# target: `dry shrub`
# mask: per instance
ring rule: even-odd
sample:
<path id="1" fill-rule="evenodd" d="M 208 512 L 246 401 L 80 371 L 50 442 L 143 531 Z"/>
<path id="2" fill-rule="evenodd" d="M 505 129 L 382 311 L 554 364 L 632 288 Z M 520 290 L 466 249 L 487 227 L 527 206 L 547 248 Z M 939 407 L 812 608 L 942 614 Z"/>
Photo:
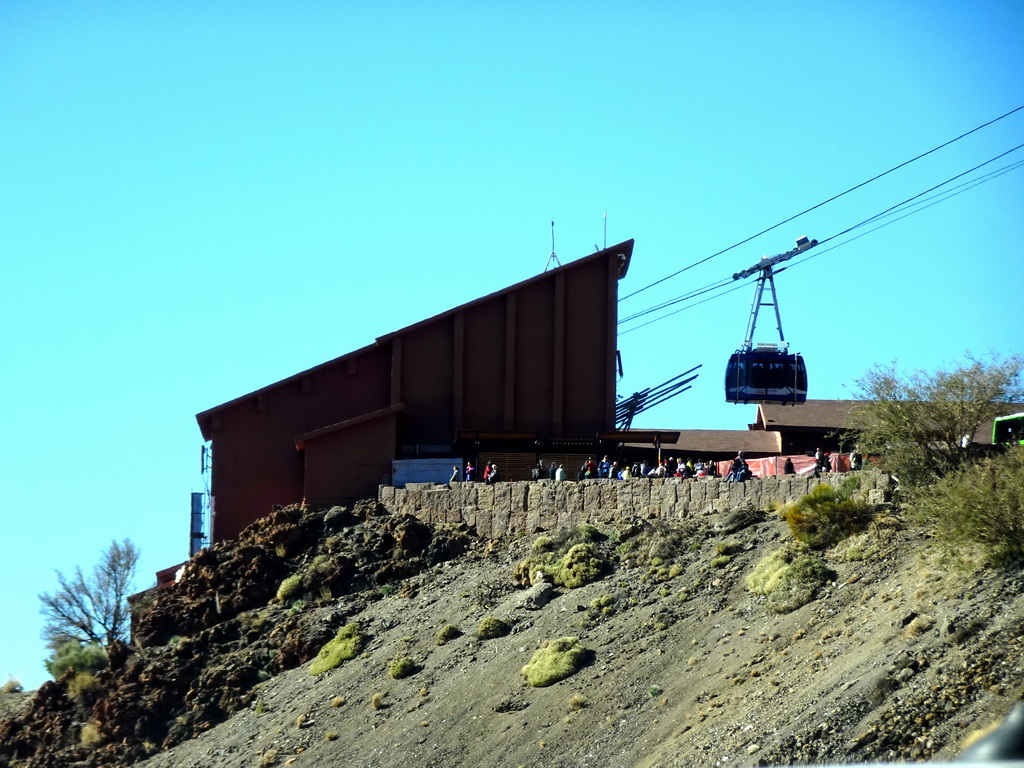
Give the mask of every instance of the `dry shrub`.
<path id="1" fill-rule="evenodd" d="M 934 526 L 939 538 L 950 551 L 956 551 L 967 545 L 978 545 L 993 565 L 1007 565 L 1024 561 L 1024 447 L 1012 447 L 1002 454 L 962 468 L 948 475 L 931 487 L 919 493 L 912 506 L 913 519 Z"/>
<path id="2" fill-rule="evenodd" d="M 80 743 L 84 746 L 90 747 L 95 746 L 101 742 L 102 736 L 96 722 L 90 721 L 83 725 L 80 734 Z"/>
<path id="3" fill-rule="evenodd" d="M 768 609 L 776 613 L 789 613 L 813 600 L 821 586 L 828 581 L 832 574 L 817 555 L 801 551 L 797 546 L 785 546 L 762 559 L 745 579 L 745 588 L 754 593 L 768 596 Z"/>
<path id="4" fill-rule="evenodd" d="M 934 619 L 929 616 L 921 614 L 915 617 L 907 626 L 905 630 L 905 635 L 909 638 L 916 637 L 930 629 L 935 624 Z"/>
<path id="5" fill-rule="evenodd" d="M 811 549 L 825 549 L 852 535 L 865 529 L 871 520 L 871 506 L 854 496 L 859 480 L 855 478 L 848 478 L 838 489 L 825 484 L 819 485 L 801 499 L 783 506 L 780 511 L 781 516 L 785 519 L 794 538 Z"/>
<path id="6" fill-rule="evenodd" d="M 72 699 L 76 701 L 82 702 L 87 695 L 97 690 L 98 684 L 94 675 L 89 672 L 77 672 L 67 683 L 67 695 Z"/>

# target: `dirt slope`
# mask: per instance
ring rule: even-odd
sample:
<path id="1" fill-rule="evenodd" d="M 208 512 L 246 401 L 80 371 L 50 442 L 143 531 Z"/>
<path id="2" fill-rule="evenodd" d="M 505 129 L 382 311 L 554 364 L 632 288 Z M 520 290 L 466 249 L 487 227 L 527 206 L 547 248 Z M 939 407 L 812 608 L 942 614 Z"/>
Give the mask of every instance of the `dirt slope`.
<path id="1" fill-rule="evenodd" d="M 597 581 L 576 589 L 520 586 L 514 576 L 518 562 L 534 554 L 534 536 L 503 542 L 482 541 L 466 531 L 433 529 L 411 520 L 381 517 L 367 507 L 353 514 L 288 511 L 191 570 L 174 594 L 162 595 L 140 624 L 147 649 L 115 660 L 94 697 L 60 709 L 67 681 L 43 689 L 26 717 L 0 724 L 0 765 L 129 765 L 142 758 L 146 767 L 271 765 L 422 766 L 695 766 L 950 759 L 970 730 L 998 720 L 1021 695 L 1024 600 L 1018 573 L 969 574 L 942 566 L 926 539 L 884 511 L 869 532 L 824 554 L 831 578 L 811 603 L 784 615 L 768 611 L 767 598 L 749 593 L 743 581 L 759 561 L 791 540 L 786 525 L 772 514 L 744 512 L 654 525 L 640 521 L 549 543 L 556 551 L 586 539 L 609 567 Z M 589 653 L 579 672 L 546 688 L 526 686 L 520 670 L 547 640 L 575 636 Z M 367 641 L 360 654 L 318 677 L 310 676 L 308 660 L 341 626 L 357 621 Z M 481 641 L 475 630 L 490 615 L 512 626 L 506 636 Z M 283 605 L 270 604 L 283 578 L 298 572 L 301 584 Z M 392 660 L 407 656 L 417 663 L 417 672 L 397 681 L 388 674 Z M 81 728 L 89 721 L 101 732 L 98 743 L 81 745 Z M 450 624 L 463 634 L 440 646 L 437 633 Z M 43 742 L 23 738 L 35 728 L 49 734 Z M 323 587 L 341 568 L 348 569 L 332 588 Z"/>

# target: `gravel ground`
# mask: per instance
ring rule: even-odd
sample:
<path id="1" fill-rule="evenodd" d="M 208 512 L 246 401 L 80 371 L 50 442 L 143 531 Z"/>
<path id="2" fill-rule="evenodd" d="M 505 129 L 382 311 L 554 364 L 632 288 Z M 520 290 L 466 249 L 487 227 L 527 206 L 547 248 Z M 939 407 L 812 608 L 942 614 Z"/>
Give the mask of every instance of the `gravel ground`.
<path id="1" fill-rule="evenodd" d="M 315 678 L 306 663 L 258 684 L 249 707 L 195 738 L 139 763 L 149 768 L 287 765 L 415 768 L 430 766 L 697 766 L 949 760 L 972 730 L 998 721 L 1021 696 L 1024 601 L 1019 574 L 954 570 L 932 552 L 929 540 L 890 517 L 824 556 L 833 576 L 810 603 L 785 615 L 769 611 L 766 598 L 748 592 L 743 582 L 756 563 L 789 540 L 788 528 L 774 516 L 752 515 L 727 525 L 713 517 L 664 525 L 639 551 L 619 546 L 614 565 L 600 579 L 577 589 L 521 588 L 512 577 L 516 564 L 530 554 L 533 536 L 504 542 L 477 541 L 469 553 L 410 578 L 378 600 L 354 602 L 352 596 L 306 610 L 323 612 L 324 621 L 358 620 L 369 640 L 360 655 Z M 588 650 L 586 665 L 572 676 L 545 688 L 528 687 L 520 671 L 544 642 L 572 635 Z M 511 633 L 488 641 L 476 638 L 476 626 L 489 615 L 510 623 Z M 390 662 L 404 655 L 416 660 L 417 672 L 398 681 L 388 676 Z M 438 646 L 437 633 L 451 623 L 462 635 Z M 614 553 L 625 532 L 607 530 L 605 551 Z"/>

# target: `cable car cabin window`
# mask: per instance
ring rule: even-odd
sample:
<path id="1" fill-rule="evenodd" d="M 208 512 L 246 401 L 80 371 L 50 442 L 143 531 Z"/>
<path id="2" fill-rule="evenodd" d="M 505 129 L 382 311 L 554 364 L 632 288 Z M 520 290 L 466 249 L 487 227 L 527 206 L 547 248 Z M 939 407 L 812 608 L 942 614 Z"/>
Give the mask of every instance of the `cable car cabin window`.
<path id="1" fill-rule="evenodd" d="M 807 379 L 805 366 L 801 355 L 778 353 L 737 352 L 730 358 L 726 375 L 726 401 L 737 403 L 762 402 L 801 403 L 806 401 Z"/>

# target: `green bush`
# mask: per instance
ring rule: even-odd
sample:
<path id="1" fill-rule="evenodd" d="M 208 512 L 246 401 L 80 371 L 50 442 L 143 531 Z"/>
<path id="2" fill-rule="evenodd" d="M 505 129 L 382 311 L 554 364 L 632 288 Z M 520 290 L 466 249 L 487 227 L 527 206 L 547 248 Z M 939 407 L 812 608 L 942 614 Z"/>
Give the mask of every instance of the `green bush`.
<path id="1" fill-rule="evenodd" d="M 414 660 L 407 656 L 403 656 L 394 660 L 391 665 L 389 671 L 390 677 L 397 680 L 407 677 L 413 674 L 418 670 L 418 666 Z"/>
<path id="2" fill-rule="evenodd" d="M 720 555 L 733 555 L 741 549 L 741 545 L 736 539 L 728 539 L 720 541 L 715 544 L 715 550 Z"/>
<path id="3" fill-rule="evenodd" d="M 551 552 L 542 553 L 521 562 L 517 566 L 514 573 L 515 578 L 523 585 L 532 583 L 535 573 L 539 571 L 549 576 L 554 584 L 571 589 L 580 587 L 598 580 L 610 567 L 610 561 L 591 543 L 579 543 L 572 546 L 560 558 Z"/>
<path id="4" fill-rule="evenodd" d="M 483 640 L 492 639 L 503 636 L 508 634 L 511 628 L 506 622 L 496 617 L 488 616 L 483 619 L 480 623 L 477 630 L 477 637 Z"/>
<path id="5" fill-rule="evenodd" d="M 462 635 L 461 630 L 456 625 L 448 624 L 439 631 L 436 640 L 436 644 L 439 646 L 444 645 Z"/>
<path id="6" fill-rule="evenodd" d="M 342 628 L 333 639 L 323 646 L 312 663 L 309 671 L 311 675 L 318 675 L 335 668 L 342 662 L 354 658 L 362 649 L 365 644 L 365 638 L 361 633 L 358 624 L 353 623 Z"/>
<path id="7" fill-rule="evenodd" d="M 776 613 L 788 613 L 813 600 L 819 588 L 830 579 L 831 573 L 820 558 L 789 545 L 763 558 L 745 580 L 745 586 L 753 593 L 768 596 L 768 609 Z"/>
<path id="8" fill-rule="evenodd" d="M 531 547 L 532 551 L 536 553 L 545 552 L 551 550 L 554 545 L 554 540 L 551 536 L 545 535 L 541 535 L 534 540 Z"/>
<path id="9" fill-rule="evenodd" d="M 854 496 L 858 483 L 858 478 L 849 478 L 837 489 L 825 484 L 819 485 L 800 499 L 783 506 L 780 513 L 785 519 L 794 538 L 812 549 L 825 549 L 834 545 L 843 539 L 866 528 L 870 521 L 871 507 Z"/>
<path id="10" fill-rule="evenodd" d="M 580 646 L 576 637 L 563 637 L 545 643 L 543 647 L 536 651 L 528 664 L 522 668 L 522 673 L 530 686 L 537 687 L 549 686 L 574 674 L 584 665 L 588 652 L 584 647 Z"/>
<path id="11" fill-rule="evenodd" d="M 1024 561 L 1024 447 L 1014 447 L 1002 454 L 962 468 L 950 474 L 917 496 L 911 508 L 912 519 L 935 526 L 939 538 L 945 546 L 954 551 L 966 544 L 979 545 L 991 563 L 1001 565 Z"/>
<path id="12" fill-rule="evenodd" d="M 47 670 L 55 679 L 59 679 L 68 669 L 74 668 L 76 672 L 95 673 L 107 667 L 108 663 L 106 652 L 98 643 L 82 643 L 76 640 L 69 640 L 57 646 L 50 658 L 44 662 Z"/>
<path id="13" fill-rule="evenodd" d="M 277 602 L 285 603 L 293 596 L 300 592 L 302 588 L 303 576 L 303 572 L 297 572 L 283 580 L 279 586 L 276 595 Z"/>
<path id="14" fill-rule="evenodd" d="M 598 554 L 593 545 L 589 544 L 577 544 L 570 548 L 562 559 L 560 571 L 555 579 L 555 583 L 571 589 L 580 587 L 599 579 L 607 567 L 609 562 Z"/>
<path id="15" fill-rule="evenodd" d="M 589 541 L 593 542 L 606 540 L 608 537 L 592 524 L 586 523 L 582 523 L 577 528 L 576 532 L 577 536 L 585 542 Z"/>

